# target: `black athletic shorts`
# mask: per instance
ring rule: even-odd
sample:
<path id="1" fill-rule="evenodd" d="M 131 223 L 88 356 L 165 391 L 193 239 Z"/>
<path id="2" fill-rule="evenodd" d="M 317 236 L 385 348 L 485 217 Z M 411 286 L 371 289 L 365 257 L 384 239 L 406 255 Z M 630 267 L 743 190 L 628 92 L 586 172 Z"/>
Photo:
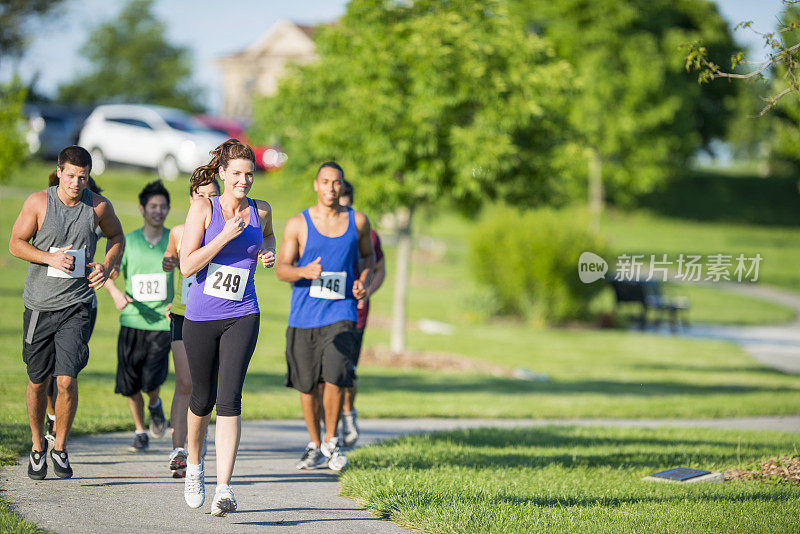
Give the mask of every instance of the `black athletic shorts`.
<path id="1" fill-rule="evenodd" d="M 184 317 L 185 316 L 173 313 L 170 313 L 170 336 L 171 342 L 179 341 L 183 341 L 183 332 Z"/>
<path id="2" fill-rule="evenodd" d="M 285 385 L 296 389 L 302 393 L 310 393 L 319 382 L 327 382 L 342 387 L 352 387 L 354 378 L 356 355 L 358 346 L 354 321 L 341 321 L 330 325 L 313 328 L 300 328 L 288 327 L 286 333 L 287 343 L 286 348 L 287 372 Z"/>
<path id="3" fill-rule="evenodd" d="M 170 331 L 153 331 L 143 330 L 121 326 L 118 339 L 118 361 L 115 392 L 127 396 L 133 395 L 140 391 L 149 392 L 154 390 L 165 382 L 168 371 L 170 344 Z"/>
<path id="4" fill-rule="evenodd" d="M 97 313 L 98 309 L 96 305 L 91 305 L 90 311 L 89 322 L 89 338 L 90 340 L 96 323 Z M 47 394 L 49 397 L 53 397 L 53 401 L 54 403 L 57 396 L 57 387 L 56 380 L 52 379 L 49 384 L 47 390 Z"/>
<path id="5" fill-rule="evenodd" d="M 354 368 L 357 367 L 362 349 L 363 346 L 364 328 L 355 328 L 355 334 L 357 346 L 354 360 L 353 364 Z"/>
<path id="6" fill-rule="evenodd" d="M 23 358 L 30 380 L 35 384 L 41 384 L 52 375 L 76 377 L 88 362 L 89 355 L 88 342 L 90 335 L 90 323 L 91 303 L 78 303 L 78 304 L 56 311 L 34 311 L 26 307 L 23 314 Z"/>

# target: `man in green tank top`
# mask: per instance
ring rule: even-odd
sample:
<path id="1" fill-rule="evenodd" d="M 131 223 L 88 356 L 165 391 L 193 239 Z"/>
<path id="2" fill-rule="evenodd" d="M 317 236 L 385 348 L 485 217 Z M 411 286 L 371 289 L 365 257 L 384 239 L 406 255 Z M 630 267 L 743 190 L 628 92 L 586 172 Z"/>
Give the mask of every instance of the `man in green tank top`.
<path id="1" fill-rule="evenodd" d="M 121 225 L 110 202 L 105 198 L 88 190 L 86 186 L 91 168 L 91 157 L 84 148 L 71 145 L 60 152 L 57 165 L 58 185 L 32 194 L 26 200 L 12 229 L 9 247 L 11 254 L 29 263 L 23 296 L 23 357 L 29 377 L 26 394 L 26 401 L 32 437 L 32 451 L 29 459 L 28 476 L 37 480 L 45 478 L 47 471 L 46 453 L 47 443 L 44 437 L 44 420 L 46 408 L 46 394 L 51 375 L 57 381 L 58 393 L 56 404 L 56 435 L 50 456 L 55 474 L 61 478 L 70 478 L 73 472 L 65 448 L 78 403 L 77 374 L 87 365 L 89 354 L 88 346 L 90 308 L 95 288 L 102 287 L 123 252 L 124 242 Z M 106 254 L 102 264 L 92 261 L 96 245 L 98 226 L 107 238 Z"/>
<path id="2" fill-rule="evenodd" d="M 105 285 L 120 313 L 120 330 L 118 340 L 118 361 L 115 392 L 127 396 L 136 431 L 131 450 L 138 452 L 148 449 L 149 440 L 144 422 L 144 403 L 142 391 L 149 397 L 150 433 L 154 438 L 162 437 L 167 426 L 159 391 L 167 376 L 170 345 L 170 323 L 167 315 L 168 307 L 174 297 L 173 272 L 163 272 L 162 262 L 169 240 L 169 230 L 164 227 L 164 221 L 169 211 L 170 201 L 168 192 L 159 180 L 146 185 L 139 196 L 139 209 L 144 219 L 144 226 L 125 235 L 126 247 L 119 270 L 125 280 L 125 292 L 120 291 L 111 278 Z"/>

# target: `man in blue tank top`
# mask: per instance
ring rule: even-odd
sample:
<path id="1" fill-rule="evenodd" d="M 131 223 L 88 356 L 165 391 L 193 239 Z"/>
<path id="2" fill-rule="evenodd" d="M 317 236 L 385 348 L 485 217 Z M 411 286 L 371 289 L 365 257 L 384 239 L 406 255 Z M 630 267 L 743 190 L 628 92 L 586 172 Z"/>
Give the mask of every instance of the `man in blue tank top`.
<path id="1" fill-rule="evenodd" d="M 287 331 L 286 361 L 287 367 L 286 385 L 300 391 L 302 410 L 310 438 L 304 454 L 296 465 L 297 469 L 313 469 L 325 464 L 336 472 L 347 465 L 347 459 L 339 450 L 336 430 L 346 388 L 352 387 L 354 372 L 353 363 L 358 346 L 356 335 L 357 302 L 365 297 L 375 262 L 369 221 L 366 215 L 339 204 L 339 197 L 344 177 L 343 169 L 333 161 L 322 164 L 313 183 L 317 198 L 317 204 L 293 217 L 287 222 L 276 265 L 277 279 L 292 283 L 291 305 Z M 324 410 L 325 440 L 321 439 L 320 414 Z M 362 269 L 356 277 L 360 260 L 364 260 Z"/>
<path id="2" fill-rule="evenodd" d="M 91 304 L 95 289 L 103 285 L 123 252 L 124 240 L 121 225 L 110 202 L 101 195 L 94 194 L 86 187 L 91 167 L 91 157 L 84 148 L 71 145 L 60 152 L 57 165 L 58 185 L 32 194 L 26 200 L 12 229 L 9 250 L 15 256 L 29 263 L 23 296 L 23 357 L 29 377 L 26 394 L 26 400 L 32 437 L 32 451 L 29 459 L 28 476 L 37 480 L 45 478 L 47 471 L 44 425 L 48 384 L 52 377 L 57 381 L 58 395 L 55 406 L 56 416 L 56 436 L 50 456 L 55 474 L 61 478 L 69 478 L 73 473 L 66 450 L 67 439 L 76 412 L 78 399 L 77 375 L 87 364 Z M 98 227 L 107 238 L 106 254 L 102 263 L 92 262 L 98 237 L 96 231 Z"/>

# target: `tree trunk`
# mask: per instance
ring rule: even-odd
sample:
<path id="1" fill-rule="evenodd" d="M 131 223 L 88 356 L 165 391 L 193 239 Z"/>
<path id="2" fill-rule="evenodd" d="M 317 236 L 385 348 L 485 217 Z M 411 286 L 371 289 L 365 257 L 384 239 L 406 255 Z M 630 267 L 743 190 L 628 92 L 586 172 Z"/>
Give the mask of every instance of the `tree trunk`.
<path id="1" fill-rule="evenodd" d="M 397 227 L 398 235 L 397 258 L 394 293 L 392 326 L 390 342 L 390 349 L 393 354 L 398 354 L 404 352 L 406 347 L 406 306 L 408 290 L 409 273 L 411 256 L 411 233 L 412 211 L 409 207 L 402 207 L 397 212 Z"/>
<path id="2" fill-rule="evenodd" d="M 588 154 L 589 199 L 590 214 L 591 218 L 590 223 L 590 227 L 593 232 L 599 232 L 600 228 L 600 219 L 604 207 L 602 173 L 602 161 L 598 152 L 594 149 L 589 149 Z"/>

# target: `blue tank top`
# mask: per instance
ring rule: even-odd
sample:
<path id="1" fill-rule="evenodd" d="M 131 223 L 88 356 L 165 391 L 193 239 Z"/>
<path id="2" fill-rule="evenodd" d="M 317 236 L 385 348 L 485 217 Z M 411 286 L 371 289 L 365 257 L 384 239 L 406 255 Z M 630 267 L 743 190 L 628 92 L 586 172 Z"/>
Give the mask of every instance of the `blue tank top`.
<path id="1" fill-rule="evenodd" d="M 358 235 L 353 208 L 348 208 L 348 228 L 342 235 L 337 237 L 325 237 L 315 227 L 307 209 L 302 212 L 306 222 L 307 230 L 306 245 L 296 266 L 303 267 L 321 256 L 322 276 L 316 280 L 301 279 L 293 283 L 290 312 L 288 326 L 298 328 L 312 328 L 330 325 L 343 320 L 357 322 L 357 301 L 353 295 L 352 291 L 359 260 Z"/>
<path id="2" fill-rule="evenodd" d="M 242 233 L 226 244 L 207 266 L 197 272 L 194 283 L 190 287 L 184 316 L 191 321 L 202 321 L 235 318 L 259 312 L 254 281 L 254 274 L 259 252 L 263 241 L 263 233 L 254 201 L 248 198 L 250 208 L 248 224 Z M 212 197 L 212 219 L 204 234 L 203 247 L 213 240 L 223 229 L 225 222 L 219 203 L 219 197 Z"/>

